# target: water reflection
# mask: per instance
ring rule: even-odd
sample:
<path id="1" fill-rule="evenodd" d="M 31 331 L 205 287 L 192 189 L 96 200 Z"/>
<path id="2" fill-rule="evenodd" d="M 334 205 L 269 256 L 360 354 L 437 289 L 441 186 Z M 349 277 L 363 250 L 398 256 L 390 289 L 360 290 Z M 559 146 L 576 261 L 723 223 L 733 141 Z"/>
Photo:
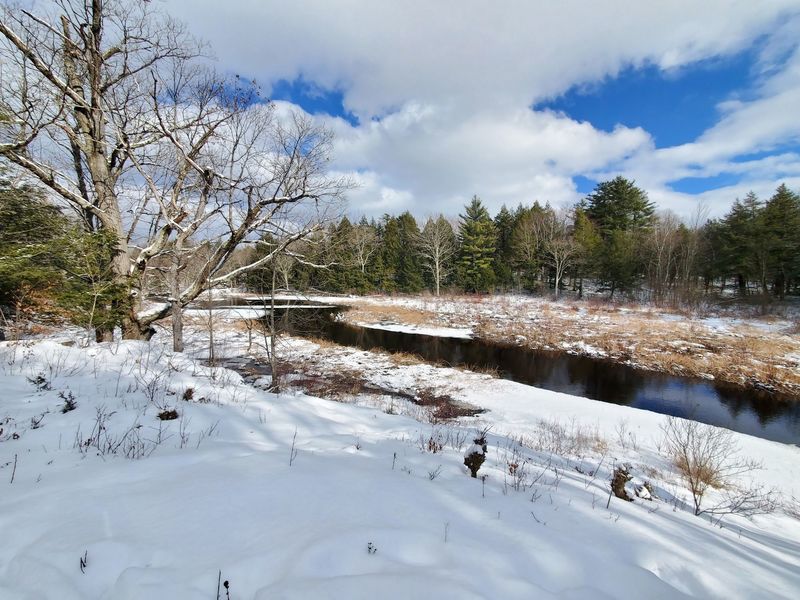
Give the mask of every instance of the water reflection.
<path id="1" fill-rule="evenodd" d="M 276 321 L 281 329 L 295 335 L 319 337 L 341 344 L 367 350 L 376 349 L 417 354 L 427 361 L 456 366 L 467 366 L 496 370 L 506 379 L 550 390 L 696 420 L 764 438 L 787 443 L 800 443 L 800 401 L 775 396 L 726 384 L 644 371 L 606 360 L 485 343 L 480 341 L 438 337 L 358 327 L 337 321 L 333 317 L 340 309 L 318 308 L 314 309 L 281 309 L 276 311 Z"/>

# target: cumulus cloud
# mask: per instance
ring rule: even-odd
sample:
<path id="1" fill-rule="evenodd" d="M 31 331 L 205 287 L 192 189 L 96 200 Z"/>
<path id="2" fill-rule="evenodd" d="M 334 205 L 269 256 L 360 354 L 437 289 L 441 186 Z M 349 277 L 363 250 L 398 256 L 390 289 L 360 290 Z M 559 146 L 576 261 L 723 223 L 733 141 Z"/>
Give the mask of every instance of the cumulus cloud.
<path id="1" fill-rule="evenodd" d="M 356 125 L 334 117 L 320 117 L 337 132 L 335 169 L 351 174 L 362 186 L 350 196 L 353 213 L 377 214 L 408 209 L 416 213 L 443 212 L 454 215 L 474 192 L 485 198 L 491 208 L 539 199 L 560 205 L 580 198 L 572 178 L 578 174 L 596 178 L 621 172 L 637 179 L 655 200 L 686 214 L 699 196 L 675 193 L 671 186 L 682 178 L 736 173 L 741 183 L 704 194 L 720 206 L 723 195 L 739 192 L 739 186 L 774 186 L 778 177 L 797 176 L 797 155 L 790 152 L 776 157 L 746 157 L 750 154 L 774 150 L 799 139 L 795 107 L 800 106 L 800 55 L 797 44 L 800 31 L 800 8 L 795 0 L 749 2 L 676 0 L 671 2 L 535 2 L 526 0 L 492 3 L 470 0 L 390 2 L 366 0 L 279 2 L 275 0 L 227 3 L 223 17 L 219 3 L 206 0 L 169 0 L 166 8 L 213 44 L 221 68 L 257 78 L 268 87 L 278 80 L 302 78 L 320 88 L 342 92 L 343 106 L 359 118 Z M 719 121 L 690 144 L 657 149 L 647 131 L 620 126 L 608 133 L 564 115 L 530 108 L 575 86 L 601 82 L 632 66 L 654 65 L 670 73 L 702 60 L 734 54 L 758 41 L 763 46 L 752 90 L 719 106 Z"/>
<path id="2" fill-rule="evenodd" d="M 504 111 L 486 110 L 465 115 L 454 109 L 421 105 L 412 103 L 383 119 L 354 127 L 339 119 L 331 124 L 337 133 L 336 166 L 342 170 L 357 170 L 366 163 L 386 188 L 406 190 L 406 208 L 416 212 L 427 210 L 433 205 L 446 214 L 456 214 L 471 195 L 476 193 L 485 199 L 489 207 L 496 211 L 503 203 L 514 205 L 538 199 L 556 204 L 574 202 L 578 196 L 571 178 L 574 173 L 599 168 L 609 160 L 621 160 L 651 143 L 649 135 L 640 129 L 618 128 L 609 133 L 551 112 L 535 112 L 525 108 Z"/>

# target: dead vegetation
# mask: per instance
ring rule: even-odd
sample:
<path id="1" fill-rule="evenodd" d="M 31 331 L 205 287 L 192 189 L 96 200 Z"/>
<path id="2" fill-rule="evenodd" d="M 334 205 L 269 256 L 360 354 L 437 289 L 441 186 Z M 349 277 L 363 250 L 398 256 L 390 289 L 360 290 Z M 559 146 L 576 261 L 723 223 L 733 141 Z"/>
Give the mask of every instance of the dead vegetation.
<path id="1" fill-rule="evenodd" d="M 480 409 L 455 400 L 451 394 L 419 382 L 402 389 L 398 389 L 371 381 L 368 376 L 369 368 L 358 369 L 346 368 L 336 362 L 330 360 L 330 355 L 314 352 L 309 354 L 295 355 L 290 360 L 281 363 L 286 375 L 286 387 L 300 390 L 310 395 L 343 402 L 348 402 L 359 396 L 383 397 L 406 402 L 423 409 L 424 420 L 434 423 L 466 416 L 474 416 L 481 413 Z M 421 364 L 422 359 L 413 354 L 399 353 L 395 354 L 379 353 L 380 357 L 390 364 L 395 365 Z M 338 350 L 346 352 L 351 350 L 326 341 L 325 347 L 329 352 Z"/>
<path id="2" fill-rule="evenodd" d="M 800 396 L 800 341 L 790 326 L 781 331 L 774 317 L 751 322 L 729 321 L 723 326 L 713 326 L 688 311 L 667 313 L 634 305 L 611 304 L 597 300 L 554 302 L 542 299 L 524 299 L 504 297 L 444 297 L 400 300 L 375 298 L 357 300 L 352 310 L 343 313 L 341 318 L 354 323 L 399 323 L 418 326 L 471 328 L 477 338 L 496 343 L 513 344 L 536 350 L 566 351 L 575 354 L 606 357 L 638 368 L 684 376 L 713 379 L 737 385 L 794 397 Z"/>

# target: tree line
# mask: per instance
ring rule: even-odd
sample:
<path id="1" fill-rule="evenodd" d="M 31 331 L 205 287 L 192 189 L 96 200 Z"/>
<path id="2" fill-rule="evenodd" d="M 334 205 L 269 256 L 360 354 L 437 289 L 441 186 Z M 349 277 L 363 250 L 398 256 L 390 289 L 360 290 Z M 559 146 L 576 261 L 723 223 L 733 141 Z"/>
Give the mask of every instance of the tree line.
<path id="1" fill-rule="evenodd" d="M 657 212 L 647 193 L 622 176 L 603 182 L 569 211 L 537 202 L 511 210 L 504 205 L 493 218 L 479 197 L 475 196 L 455 221 L 440 214 L 418 221 L 410 212 L 354 222 L 345 217 L 293 247 L 308 259 L 304 264 L 287 255 L 265 268 L 268 273 L 275 269 L 280 287 L 347 293 L 416 293 L 427 290 L 437 295 L 443 290 L 468 292 L 521 291 L 558 294 L 566 289 L 581 297 L 587 284 L 612 298 L 622 295 L 658 302 L 689 302 L 705 296 L 729 294 L 783 298 L 800 288 L 800 196 L 781 184 L 770 198 L 762 201 L 752 193 L 735 202 L 725 217 L 707 221 L 702 205 L 688 223 L 669 212 Z M 262 269 L 242 282 L 253 290 L 259 288 L 265 277 Z"/>

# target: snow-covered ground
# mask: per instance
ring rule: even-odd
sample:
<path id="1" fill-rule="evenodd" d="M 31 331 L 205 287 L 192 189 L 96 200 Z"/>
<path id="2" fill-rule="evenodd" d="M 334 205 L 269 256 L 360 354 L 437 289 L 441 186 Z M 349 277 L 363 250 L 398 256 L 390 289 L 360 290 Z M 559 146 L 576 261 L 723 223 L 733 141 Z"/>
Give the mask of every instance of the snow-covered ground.
<path id="1" fill-rule="evenodd" d="M 162 332 L 151 343 L 131 342 L 65 346 L 74 336 L 0 345 L 0 598 L 215 599 L 220 573 L 234 599 L 317 598 L 795 598 L 800 587 L 800 521 L 781 510 L 749 520 L 729 515 L 718 525 L 691 513 L 675 472 L 658 450 L 663 417 L 492 379 L 488 376 L 428 365 L 386 364 L 383 384 L 412 389 L 420 381 L 460 389 L 473 404 L 490 410 L 478 417 L 433 424 L 377 408 L 313 398 L 300 393 L 272 394 L 244 383 L 237 373 L 199 361 L 206 341 L 194 330 L 186 354 L 172 354 Z M 734 434 L 744 454 L 764 460 L 765 469 L 753 474 L 761 483 L 778 488 L 784 500 L 800 495 L 800 448 Z M 628 462 L 634 477 L 628 488 L 649 480 L 660 499 L 608 500 L 611 469 Z M 492 426 L 482 479 L 470 479 L 462 458 L 477 429 Z M 231 330 L 216 337 L 229 355 L 240 354 L 246 333 Z M 348 349 L 341 366 L 384 360 L 381 356 Z M 178 418 L 161 421 L 157 414 L 175 409 Z M 61 412 L 74 398 L 75 410 Z"/>
<path id="2" fill-rule="evenodd" d="M 473 334 L 472 330 L 468 328 L 436 327 L 428 327 L 399 323 L 386 322 L 372 323 L 368 323 L 356 322 L 355 324 L 363 327 L 382 330 L 416 334 L 440 337 L 448 337 L 462 339 L 470 339 Z"/>

